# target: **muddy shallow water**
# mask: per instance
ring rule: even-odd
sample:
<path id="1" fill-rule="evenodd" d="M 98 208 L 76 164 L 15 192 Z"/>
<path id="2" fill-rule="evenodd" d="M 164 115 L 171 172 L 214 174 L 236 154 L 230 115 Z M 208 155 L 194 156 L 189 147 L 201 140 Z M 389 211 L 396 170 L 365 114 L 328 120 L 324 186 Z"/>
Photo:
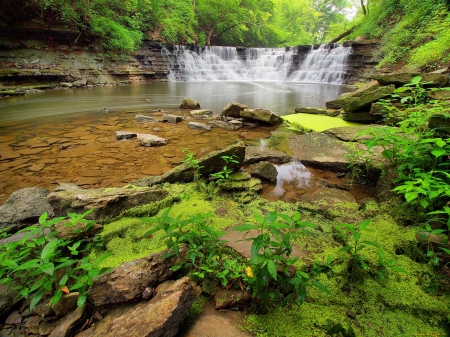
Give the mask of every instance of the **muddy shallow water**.
<path id="1" fill-rule="evenodd" d="M 188 96 L 198 100 L 204 108 L 210 108 L 218 114 L 231 99 L 255 107 L 268 108 L 280 115 L 292 112 L 298 105 L 323 106 L 325 101 L 332 99 L 348 88 L 342 86 L 313 84 L 234 82 L 205 82 L 201 83 L 163 83 L 97 88 L 88 88 L 50 91 L 22 97 L 4 98 L 0 100 L 0 205 L 4 202 L 12 192 L 24 187 L 39 186 L 52 190 L 61 182 L 71 182 L 86 188 L 120 186 L 142 177 L 161 174 L 181 163 L 185 158 L 184 147 L 199 156 L 227 146 L 240 138 L 250 145 L 259 144 L 264 147 L 278 149 L 290 154 L 287 139 L 291 131 L 282 128 L 262 127 L 232 131 L 216 128 L 209 132 L 203 132 L 186 128 L 188 120 L 176 125 L 165 123 L 137 123 L 134 118 L 137 114 L 149 115 L 161 120 L 162 112 L 154 112 L 158 109 L 185 116 L 189 114 L 177 108 L 183 97 Z M 167 145 L 159 147 L 142 147 L 137 139 L 117 141 L 114 133 L 120 130 L 154 134 L 169 140 Z M 102 107 L 106 107 L 108 112 L 102 111 Z M 278 194 L 274 198 L 284 198 Z"/>

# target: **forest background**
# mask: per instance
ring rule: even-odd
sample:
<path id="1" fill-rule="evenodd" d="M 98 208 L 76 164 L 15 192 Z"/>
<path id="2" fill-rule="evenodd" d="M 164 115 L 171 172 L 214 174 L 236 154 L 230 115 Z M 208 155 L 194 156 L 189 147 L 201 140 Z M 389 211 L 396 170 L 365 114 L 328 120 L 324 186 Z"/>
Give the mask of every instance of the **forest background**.
<path id="1" fill-rule="evenodd" d="M 450 40 L 450 0 L 172 0 L 3 0 L 0 4 L 0 20 L 12 28 L 34 21 L 49 26 L 62 26 L 77 31 L 79 36 L 95 36 L 101 39 L 104 48 L 111 51 L 126 52 L 137 50 L 145 38 L 163 43 L 209 45 L 222 45 L 256 47 L 276 47 L 327 43 L 344 32 L 351 30 L 348 40 L 359 36 L 380 41 L 381 66 L 396 64 L 423 68 L 434 69 L 449 62 Z"/>

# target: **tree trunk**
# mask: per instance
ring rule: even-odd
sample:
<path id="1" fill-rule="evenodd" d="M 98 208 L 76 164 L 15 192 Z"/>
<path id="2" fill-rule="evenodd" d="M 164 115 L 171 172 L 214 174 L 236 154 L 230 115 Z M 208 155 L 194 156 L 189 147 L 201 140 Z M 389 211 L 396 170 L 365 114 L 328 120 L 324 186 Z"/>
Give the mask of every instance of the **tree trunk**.
<path id="1" fill-rule="evenodd" d="M 365 17 L 367 13 L 366 8 L 364 4 L 364 0 L 360 0 L 361 5 L 363 12 L 363 13 Z"/>
<path id="2" fill-rule="evenodd" d="M 328 43 L 328 44 L 332 44 L 336 43 L 353 32 L 353 31 L 356 27 L 357 26 L 353 26 L 353 27 L 341 34 L 337 37 L 329 42 Z"/>

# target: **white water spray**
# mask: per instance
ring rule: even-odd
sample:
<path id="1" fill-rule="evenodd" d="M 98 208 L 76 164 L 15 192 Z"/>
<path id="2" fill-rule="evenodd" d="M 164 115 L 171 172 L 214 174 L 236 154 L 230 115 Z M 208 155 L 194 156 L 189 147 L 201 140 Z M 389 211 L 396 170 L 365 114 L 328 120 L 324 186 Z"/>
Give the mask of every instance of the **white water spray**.
<path id="1" fill-rule="evenodd" d="M 283 48 L 248 48 L 239 51 L 234 47 L 198 47 L 194 51 L 184 46 L 174 46 L 173 51 L 163 48 L 162 53 L 168 64 L 170 72 L 168 77 L 169 81 L 284 81 L 343 84 L 346 79 L 347 59 L 351 52 L 351 47 L 333 46 L 333 48 L 324 45 L 316 50 L 312 49 L 301 64 L 299 69 L 294 60 L 297 53 L 297 47 Z"/>

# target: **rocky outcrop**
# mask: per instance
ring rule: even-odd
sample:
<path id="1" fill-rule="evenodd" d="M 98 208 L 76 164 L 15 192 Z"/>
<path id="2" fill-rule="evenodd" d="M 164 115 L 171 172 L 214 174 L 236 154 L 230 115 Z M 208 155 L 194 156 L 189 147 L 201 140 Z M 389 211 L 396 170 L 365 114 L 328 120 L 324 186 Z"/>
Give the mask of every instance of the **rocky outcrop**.
<path id="1" fill-rule="evenodd" d="M 105 337 L 128 336 L 153 337 L 169 337 L 176 336 L 180 325 L 187 316 L 191 305 L 200 292 L 193 282 L 186 277 L 176 281 L 168 281 L 158 286 L 156 290 L 157 295 L 149 301 L 145 301 L 135 305 L 124 305 L 112 310 L 110 313 L 99 322 L 90 328 L 78 334 L 77 337 Z"/>
<path id="2" fill-rule="evenodd" d="M 182 100 L 182 102 L 179 108 L 182 109 L 188 109 L 195 110 L 200 109 L 200 104 L 196 101 L 190 98 L 186 97 Z"/>
<path id="3" fill-rule="evenodd" d="M 221 171 L 225 163 L 221 158 L 223 156 L 236 156 L 237 163 L 229 162 L 227 165 L 228 168 L 235 170 L 239 169 L 243 164 L 245 153 L 245 144 L 240 141 L 224 149 L 212 152 L 205 156 L 197 160 L 200 168 L 196 170 L 187 163 L 180 165 L 160 176 L 154 176 L 137 180 L 132 183 L 138 186 L 150 186 L 167 182 L 172 183 L 185 182 L 189 182 L 193 180 L 195 175 L 198 173 L 204 176 L 209 176 L 209 174 Z"/>
<path id="4" fill-rule="evenodd" d="M 266 109 L 249 109 L 247 108 L 240 112 L 240 117 L 242 118 L 265 123 L 272 125 L 281 124 L 284 120 L 279 116 L 275 114 L 271 111 Z"/>
<path id="5" fill-rule="evenodd" d="M 386 74 L 375 76 L 375 79 L 382 85 L 394 85 L 397 87 L 399 87 L 412 82 L 410 81 L 417 76 L 422 76 L 422 82 L 433 82 L 423 86 L 428 87 L 442 87 L 446 86 L 449 82 L 449 78 L 445 75 L 433 73 L 424 74 L 418 73 L 393 73 L 391 74 Z"/>
<path id="6" fill-rule="evenodd" d="M 19 190 L 11 194 L 7 201 L 0 207 L 0 229 L 8 228 L 8 231 L 16 231 L 19 229 L 36 223 L 41 215 L 46 212 L 52 216 L 52 211 L 51 206 L 47 200 L 47 196 L 50 192 L 46 189 L 38 187 L 28 187 Z"/>
<path id="7" fill-rule="evenodd" d="M 65 216 L 69 213 L 83 213 L 90 209 L 95 209 L 85 218 L 92 219 L 101 219 L 107 217 L 114 217 L 118 216 L 124 211 L 134 207 L 162 200 L 168 196 L 168 192 L 160 187 L 140 187 L 129 185 L 127 187 L 117 188 L 106 188 L 87 190 L 89 189 L 77 190 L 72 190 L 50 193 L 47 198 L 49 203 L 53 209 L 55 216 Z"/>
<path id="8" fill-rule="evenodd" d="M 136 138 L 140 141 L 141 145 L 148 147 L 166 145 L 168 142 L 168 140 L 164 138 L 159 137 L 155 135 L 149 134 L 138 134 Z"/>
<path id="9" fill-rule="evenodd" d="M 386 86 L 378 87 L 376 89 L 369 91 L 365 92 L 359 96 L 355 97 L 355 99 L 344 106 L 344 111 L 348 113 L 356 111 L 366 107 L 370 107 L 373 102 L 375 102 L 384 97 L 391 94 L 395 89 L 395 85 L 390 85 Z"/>
<path id="10" fill-rule="evenodd" d="M 173 266 L 177 264 L 181 261 L 181 257 L 187 250 L 183 247 L 180 251 L 180 255 L 167 258 L 162 257 L 169 251 L 153 254 L 145 258 L 140 259 L 125 263 L 111 271 L 101 275 L 94 281 L 88 292 L 88 300 L 96 306 L 100 306 L 108 304 L 124 302 L 139 298 L 147 287 L 155 287 L 160 283 L 168 279 L 174 272 L 169 269 Z"/>
<path id="11" fill-rule="evenodd" d="M 10 311 L 16 303 L 20 301 L 20 298 L 17 297 L 18 293 L 18 291 L 14 290 L 14 288 L 9 286 L 8 284 L 1 284 L 0 287 L 0 317 L 2 317 L 9 313 Z"/>
<path id="12" fill-rule="evenodd" d="M 65 317 L 60 325 L 50 333 L 49 337 L 70 337 L 74 336 L 76 332 L 85 322 L 87 314 L 86 309 L 85 305 L 78 308 L 74 311 Z"/>

